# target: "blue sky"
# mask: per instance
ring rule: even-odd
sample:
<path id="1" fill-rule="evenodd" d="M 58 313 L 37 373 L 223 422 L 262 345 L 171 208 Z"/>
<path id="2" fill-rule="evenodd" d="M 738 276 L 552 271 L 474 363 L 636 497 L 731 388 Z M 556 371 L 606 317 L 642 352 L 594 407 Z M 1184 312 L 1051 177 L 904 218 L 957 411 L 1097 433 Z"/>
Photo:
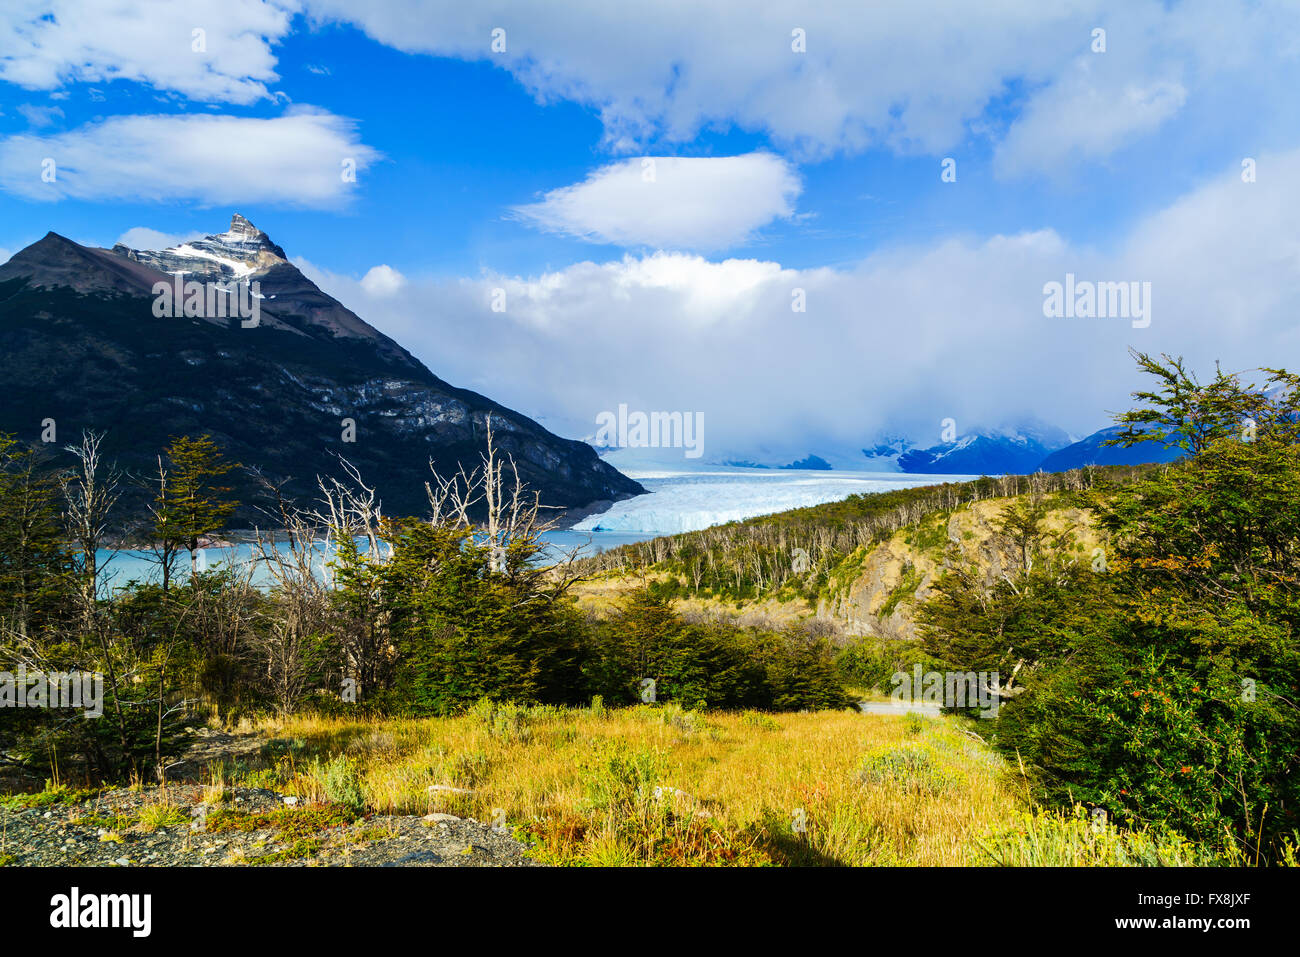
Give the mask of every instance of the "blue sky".
<path id="1" fill-rule="evenodd" d="M 548 235 L 509 218 L 509 207 L 533 201 L 546 191 L 579 182 L 593 169 L 630 155 L 722 157 L 762 150 L 788 152 L 767 131 L 741 128 L 706 129 L 684 142 L 651 135 L 634 152 L 602 142 L 602 122 L 593 106 L 561 99 L 542 103 L 506 70 L 492 63 L 399 52 L 371 39 L 353 25 L 311 25 L 298 13 L 292 30 L 274 48 L 279 79 L 270 87 L 278 97 L 245 104 L 198 102 L 138 81 L 67 82 L 48 92 L 0 82 L 0 135 L 54 135 L 114 115 L 204 112 L 270 119 L 283 114 L 287 102 L 313 105 L 356 122 L 360 141 L 383 154 L 338 201 L 321 210 L 259 197 L 240 206 L 250 220 L 267 223 L 281 245 L 335 271 L 351 271 L 377 256 L 399 270 L 460 276 L 484 267 L 528 274 L 584 258 L 619 256 L 621 247 Z M 796 268 L 853 262 L 882 245 L 968 231 L 982 234 L 1048 227 L 1076 241 L 1105 244 L 1143 213 L 1160 207 L 1196 181 L 1238 161 L 1230 142 L 1196 140 L 1170 165 L 1168 147 L 1183 138 L 1176 119 L 1162 133 L 1118 150 L 1103 163 L 1080 166 L 1049 175 L 998 177 L 992 161 L 995 139 L 972 131 L 941 154 L 874 149 L 836 153 L 796 165 L 803 185 L 795 220 L 774 220 L 752 237 L 709 252 L 715 254 L 757 254 Z M 210 204 L 197 194 L 187 202 L 124 202 L 111 197 L 39 202 L 0 193 L 0 248 L 17 249 L 51 229 L 88 241 L 111 242 L 130 226 L 144 225 L 172 234 L 211 231 L 223 223 L 226 204 Z M 1030 93 L 1009 77 L 1006 93 L 970 122 L 1006 128 Z M 941 182 L 939 162 L 949 155 L 958 161 L 957 183 Z M 31 123 L 21 107 L 61 111 Z M 1076 31 L 1080 51 L 1089 49 L 1089 33 Z M 1234 121 L 1247 129 L 1254 124 L 1248 112 Z"/>
<path id="2" fill-rule="evenodd" d="M 312 277 L 451 381 L 482 390 L 572 434 L 620 402 L 710 412 L 719 452 L 852 447 L 885 430 L 918 435 L 947 414 L 980 429 L 1027 417 L 1057 422 L 1078 434 L 1100 426 L 1132 386 L 1129 346 L 1253 366 L 1294 345 L 1284 318 L 1296 280 L 1290 238 L 1266 233 L 1278 209 L 1293 201 L 1300 114 L 1296 7 L 1281 3 L 1016 2 L 982 13 L 963 3 L 861 4 L 713 3 L 652 11 L 582 2 L 534 7 L 492 0 L 467 11 L 449 3 L 233 0 L 123 6 L 60 0 L 9 4 L 0 16 L 0 253 L 10 254 L 49 231 L 105 246 L 142 227 L 174 237 L 221 231 L 236 209 L 269 233 Z M 1073 328 L 1044 324 L 1041 285 L 1069 271 L 1090 269 L 1101 279 L 1155 281 L 1163 309 L 1144 338 L 1126 323 Z M 482 302 L 497 287 L 512 293 L 505 315 L 483 313 Z M 746 383 L 808 379 L 775 405 L 771 390 Z M 815 290 L 807 313 L 789 313 L 790 288 Z M 1063 361 L 1071 369 L 1070 387 L 1042 371 Z M 1241 181 L 1243 159 L 1262 163 L 1258 182 Z M 43 158 L 59 163 L 56 183 L 41 181 Z M 956 160 L 956 183 L 940 180 L 943 159 Z M 355 183 L 337 175 L 345 159 L 357 161 Z M 1170 262 L 1161 252 L 1188 244 L 1185 260 Z M 642 173 L 646 156 L 657 164 L 649 189 Z M 1224 272 L 1236 254 L 1251 266 Z"/>

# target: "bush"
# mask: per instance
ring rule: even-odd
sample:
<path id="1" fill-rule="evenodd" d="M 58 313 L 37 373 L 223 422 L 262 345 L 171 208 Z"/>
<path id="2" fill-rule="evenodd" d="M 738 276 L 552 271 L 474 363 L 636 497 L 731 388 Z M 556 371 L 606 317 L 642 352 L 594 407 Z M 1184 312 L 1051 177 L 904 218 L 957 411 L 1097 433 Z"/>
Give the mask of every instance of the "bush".
<path id="1" fill-rule="evenodd" d="M 337 755 L 324 764 L 317 760 L 313 768 L 313 775 L 329 801 L 355 811 L 361 810 L 365 804 L 361 777 L 357 763 L 354 759 L 344 755 Z"/>
<path id="2" fill-rule="evenodd" d="M 1024 814 L 1017 825 L 986 836 L 980 841 L 980 854 L 988 862 L 1003 866 L 1048 867 L 1077 866 L 1135 866 L 1176 867 L 1224 865 L 1234 862 L 1217 857 L 1193 845 L 1175 831 L 1161 825 L 1134 830 L 1123 829 L 1103 819 L 1080 804 L 1071 809 L 1051 811 L 1039 808 Z"/>
<path id="3" fill-rule="evenodd" d="M 954 774 L 937 761 L 931 747 L 923 743 L 910 743 L 906 745 L 880 747 L 869 752 L 864 756 L 859 773 L 860 780 L 865 784 L 891 787 L 902 791 L 929 794 L 939 794 L 951 789 L 956 781 Z"/>
<path id="4" fill-rule="evenodd" d="M 587 801 L 592 808 L 624 813 L 649 805 L 654 788 L 662 778 L 665 765 L 659 752 L 643 749 L 631 752 L 616 744 L 593 749 L 582 766 Z"/>

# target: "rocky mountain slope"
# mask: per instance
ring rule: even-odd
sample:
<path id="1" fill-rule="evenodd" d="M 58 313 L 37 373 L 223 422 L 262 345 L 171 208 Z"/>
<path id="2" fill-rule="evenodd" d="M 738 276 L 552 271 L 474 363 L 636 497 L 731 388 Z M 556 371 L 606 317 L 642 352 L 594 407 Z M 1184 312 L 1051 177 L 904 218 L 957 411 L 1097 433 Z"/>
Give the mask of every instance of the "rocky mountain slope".
<path id="1" fill-rule="evenodd" d="M 232 459 L 296 481 L 290 488 L 305 498 L 314 490 L 316 475 L 337 474 L 342 455 L 379 488 L 387 514 L 420 512 L 430 460 L 444 474 L 478 463 L 489 415 L 498 447 L 515 459 L 522 479 L 550 505 L 578 511 L 645 491 L 604 461 L 585 443 L 558 437 L 528 418 L 476 393 L 446 384 L 402 347 L 321 290 L 288 261 L 283 250 L 244 218 L 235 214 L 228 231 L 161 251 L 86 247 L 53 233 L 13 256 L 0 270 L 0 429 L 38 443 L 45 420 L 54 419 L 58 446 L 72 442 L 83 428 L 108 431 L 107 451 L 123 465 L 144 473 L 172 435 L 211 433 Z M 222 285 L 221 295 L 258 302 L 256 325 L 205 304 L 195 316 L 157 315 L 157 283 L 174 283 L 179 280 Z M 247 501 L 252 482 L 240 477 L 237 490 Z"/>
<path id="2" fill-rule="evenodd" d="M 837 621 L 847 632 L 903 639 L 916 638 L 913 608 L 928 597 L 936 580 L 951 566 L 977 567 L 987 585 L 1011 572 L 1006 543 L 1002 542 L 994 525 L 1009 499 L 987 499 L 960 508 L 950 515 L 927 518 L 919 528 L 901 531 L 877 545 L 859 548 L 840 563 L 833 574 L 828 596 L 819 601 L 816 616 Z M 1073 507 L 1050 510 L 1043 526 L 1049 533 L 1068 532 L 1077 561 L 1088 562 L 1100 540 L 1087 511 Z"/>

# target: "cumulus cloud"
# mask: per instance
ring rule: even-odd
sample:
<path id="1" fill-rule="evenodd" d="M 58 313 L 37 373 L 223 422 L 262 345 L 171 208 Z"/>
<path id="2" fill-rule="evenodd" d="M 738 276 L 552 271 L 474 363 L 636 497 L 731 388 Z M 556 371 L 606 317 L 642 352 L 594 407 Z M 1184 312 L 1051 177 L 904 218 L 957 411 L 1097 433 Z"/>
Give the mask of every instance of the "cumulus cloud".
<path id="1" fill-rule="evenodd" d="M 781 150 L 805 159 L 877 147 L 941 155 L 980 136 L 991 138 L 1003 176 L 1058 171 L 1062 164 L 1103 160 L 1181 117 L 1193 123 L 1192 135 L 1213 136 L 1233 103 L 1249 102 L 1260 120 L 1286 108 L 1300 75 L 1293 38 L 1300 29 L 1300 8 L 1288 0 L 1076 0 L 1068 5 L 1016 0 L 990 5 L 948 0 L 876 5 L 840 0 L 810 5 L 788 0 L 720 0 L 707 4 L 613 4 L 579 0 L 563 4 L 521 5 L 515 0 L 485 0 L 471 5 L 443 0 L 197 0 L 184 4 L 158 0 L 116 5 L 86 0 L 14 0 L 0 9 L 0 78 L 27 89 L 54 90 L 70 82 L 108 84 L 121 78 L 210 103 L 248 104 L 273 96 L 277 47 L 304 11 L 309 25 L 343 22 L 400 51 L 490 62 L 508 71 L 541 101 L 570 100 L 598 111 L 609 147 L 630 153 L 654 142 L 690 142 L 703 128 L 738 128 L 766 134 Z M 1092 30 L 1108 30 L 1106 53 L 1091 52 Z M 493 30 L 503 30 L 504 49 L 493 50 Z"/>
<path id="2" fill-rule="evenodd" d="M 381 298 L 391 296 L 400 291 L 406 282 L 405 277 L 398 271 L 385 264 L 381 264 L 371 268 L 360 281 L 361 288 L 372 297 Z"/>
<path id="3" fill-rule="evenodd" d="M 51 90 L 70 82 L 134 81 L 201 100 L 247 104 L 269 96 L 266 84 L 277 79 L 271 47 L 289 32 L 295 0 L 188 0 L 183 5 L 166 0 L 133 0 L 129 3 L 106 3 L 101 0 L 10 0 L 0 7 L 0 79 L 27 89 Z"/>
<path id="4" fill-rule="evenodd" d="M 716 250 L 734 246 L 751 237 L 757 229 L 776 219 L 793 216 L 793 202 L 802 188 L 798 175 L 784 160 L 766 152 L 728 157 L 643 157 L 612 164 L 592 172 L 584 182 L 550 191 L 538 203 L 512 208 L 513 215 L 543 230 L 601 243 L 674 249 Z"/>
<path id="5" fill-rule="evenodd" d="M 332 208 L 345 202 L 356 185 L 340 176 L 343 162 L 350 160 L 361 171 L 379 158 L 378 152 L 360 142 L 352 121 L 320 110 L 299 107 L 280 117 L 265 119 L 207 115 L 156 115 L 118 116 L 49 137 L 24 134 L 0 138 L 0 189 L 25 199 L 51 201 L 66 198 L 155 202 L 192 201 L 207 205 L 254 202 Z"/>
<path id="6" fill-rule="evenodd" d="M 1117 244 L 1105 250 L 1074 245 L 1051 229 L 981 238 L 956 238 L 878 251 L 850 268 L 791 269 L 753 258 L 711 261 L 695 254 L 660 252 L 598 263 L 589 261 L 532 277 L 490 274 L 458 280 L 412 279 L 394 295 L 375 296 L 362 282 L 301 264 L 324 288 L 412 350 L 446 380 L 490 395 L 576 438 L 593 433 L 596 414 L 627 402 L 631 409 L 703 412 L 708 422 L 706 460 L 765 447 L 776 456 L 856 449 L 888 427 L 927 444 L 938 442 L 941 419 L 954 417 L 960 431 L 1033 416 L 1082 435 L 1109 423 L 1107 413 L 1128 407 L 1128 393 L 1141 384 L 1127 349 L 1183 354 L 1196 368 L 1248 368 L 1296 351 L 1300 333 L 1293 320 L 1300 306 L 1300 250 L 1290 213 L 1300 204 L 1299 151 L 1260 158 L 1260 182 L 1243 184 L 1235 167 L 1137 225 Z M 1046 318 L 1043 285 L 1064 279 L 1067 272 L 1082 280 L 1152 283 L 1151 325 L 1142 329 L 1125 320 Z M 504 290 L 504 312 L 493 312 L 496 290 Z M 799 289 L 807 311 L 792 311 Z"/>
<path id="7" fill-rule="evenodd" d="M 809 157 L 881 146 L 904 152 L 940 153 L 964 142 L 976 128 L 997 142 L 1012 134 L 1000 157 L 1004 174 L 1028 171 L 1068 159 L 1100 159 L 1155 130 L 1202 97 L 1220 111 L 1226 103 L 1248 101 L 1263 115 L 1263 104 L 1284 105 L 1300 76 L 1292 39 L 1300 26 L 1300 9 L 1285 0 L 1196 0 L 1172 5 L 1156 0 L 1077 0 L 1069 5 L 1020 0 L 978 5 L 959 0 L 924 0 L 903 4 L 864 4 L 854 0 L 807 5 L 788 0 L 722 0 L 707 4 L 616 4 L 585 2 L 524 7 L 510 0 L 486 0 L 469 6 L 447 0 L 304 1 L 314 18 L 354 24 L 378 41 L 406 52 L 488 61 L 509 71 L 541 100 L 569 99 L 598 110 L 609 146 L 630 151 L 656 140 L 688 142 L 703 128 L 721 125 L 767 133 L 784 150 Z M 1107 52 L 1091 53 L 1092 30 L 1108 29 Z M 1010 131 L 1001 115 L 1008 106 L 1027 115 Z M 505 50 L 492 50 L 492 31 L 504 29 Z M 795 52 L 795 30 L 802 31 L 806 52 Z M 1270 66 L 1266 71 L 1251 65 L 1251 51 Z M 1086 128 L 1101 122 L 1102 135 L 1093 141 Z"/>

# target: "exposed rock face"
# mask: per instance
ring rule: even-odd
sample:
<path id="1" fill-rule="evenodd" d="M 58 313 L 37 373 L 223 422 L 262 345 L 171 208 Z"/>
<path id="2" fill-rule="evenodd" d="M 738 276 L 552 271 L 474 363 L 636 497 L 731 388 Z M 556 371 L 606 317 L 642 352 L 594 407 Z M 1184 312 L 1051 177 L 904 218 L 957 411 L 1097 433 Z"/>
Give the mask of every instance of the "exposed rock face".
<path id="1" fill-rule="evenodd" d="M 223 281 L 242 279 L 288 261 L 284 251 L 240 214 L 234 214 L 229 231 L 184 243 L 163 251 L 135 250 L 118 243 L 112 248 L 113 253 L 145 264 L 161 272 L 171 273 L 182 271 L 194 277 Z"/>
<path id="2" fill-rule="evenodd" d="M 978 568 L 986 586 L 1015 570 L 1015 557 L 1008 554 L 994 526 L 1007 500 L 983 500 L 954 512 L 945 520 L 933 516 L 922 523 L 922 532 L 901 531 L 888 540 L 869 548 L 862 548 L 847 558 L 834 575 L 841 587 L 832 589 L 832 598 L 819 602 L 817 616 L 838 619 L 852 632 L 902 639 L 917 638 L 914 609 L 929 596 L 936 581 L 947 569 L 957 566 Z M 1077 561 L 1091 562 L 1092 549 L 1101 543 L 1085 511 L 1075 508 L 1052 510 L 1043 525 L 1051 532 L 1071 530 Z M 942 535 L 936 534 L 938 522 L 943 521 Z"/>
<path id="3" fill-rule="evenodd" d="M 126 466 L 145 472 L 172 435 L 211 433 L 235 461 L 260 466 L 270 475 L 295 477 L 297 494 L 307 498 L 318 474 L 337 474 L 342 455 L 379 488 L 387 513 L 421 513 L 430 460 L 442 474 L 478 466 L 489 416 L 498 447 L 515 459 L 522 479 L 551 506 L 579 509 L 645 492 L 643 488 L 600 459 L 588 444 L 555 436 L 527 417 L 441 380 L 398 344 L 312 284 L 265 234 L 236 214 L 228 231 L 161 251 L 87 248 L 52 233 L 0 266 L 0 373 L 11 386 L 0 392 L 0 428 L 36 443 L 44 418 L 56 420 L 59 446 L 72 442 L 83 427 L 108 431 L 108 449 Z M 178 271 L 183 281 L 260 284 L 260 322 L 252 329 L 224 316 L 157 317 L 153 309 L 155 284 L 173 282 Z M 345 419 L 354 422 L 355 440 L 349 442 Z M 237 489 L 246 502 L 251 496 L 251 484 Z"/>

